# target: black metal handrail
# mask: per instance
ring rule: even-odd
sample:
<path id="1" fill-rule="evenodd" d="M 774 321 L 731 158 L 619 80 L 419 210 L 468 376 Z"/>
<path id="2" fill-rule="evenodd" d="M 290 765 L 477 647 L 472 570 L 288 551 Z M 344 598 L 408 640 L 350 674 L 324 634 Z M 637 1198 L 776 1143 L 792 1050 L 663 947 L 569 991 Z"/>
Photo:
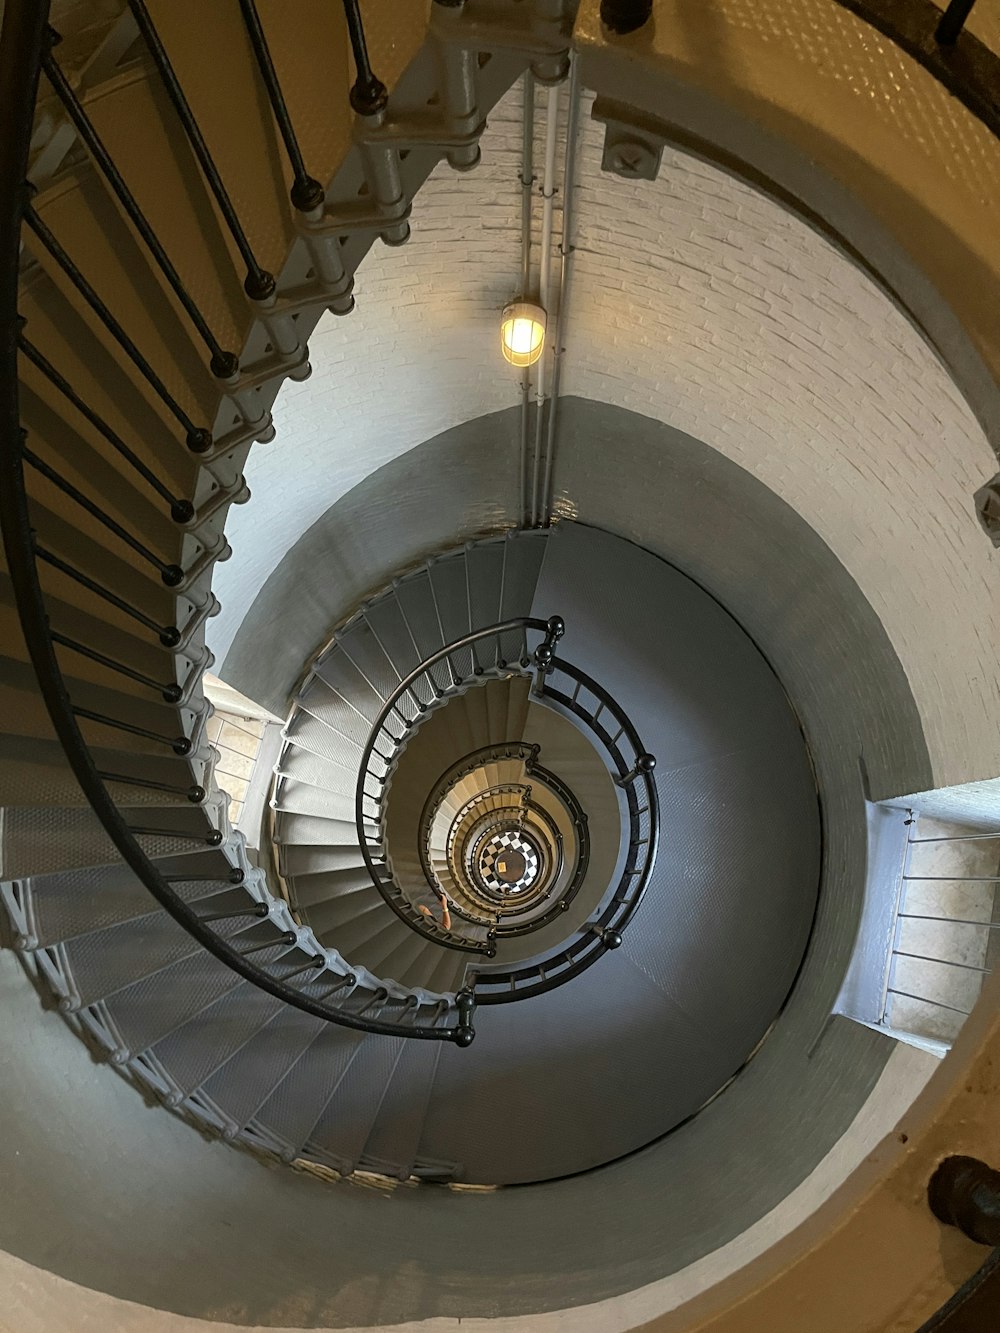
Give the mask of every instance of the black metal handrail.
<path id="1" fill-rule="evenodd" d="M 24 335 L 17 318 L 18 250 L 26 226 L 181 430 L 188 448 L 197 455 L 212 449 L 211 431 L 191 417 L 97 292 L 78 263 L 34 207 L 25 180 L 40 70 L 46 65 L 67 113 L 164 279 L 206 343 L 216 375 L 227 380 L 239 378 L 237 358 L 212 340 L 210 329 L 193 301 L 48 49 L 46 0 L 7 0 L 0 57 L 0 96 L 7 117 L 0 152 L 0 509 L 11 580 L 29 652 L 54 729 L 80 785 L 120 853 L 167 911 L 207 948 L 245 978 L 307 1012 L 368 1031 L 400 1031 L 395 1025 L 360 1019 L 290 987 L 206 927 L 205 918 L 177 898 L 138 843 L 106 784 L 152 789 L 201 801 L 201 787 L 99 766 L 80 731 L 80 720 L 117 729 L 171 748 L 178 759 L 184 756 L 186 736 L 172 737 L 72 702 L 55 649 L 86 656 L 91 663 L 157 692 L 167 703 L 178 703 L 183 691 L 172 679 L 173 659 L 164 655 L 165 672 L 158 677 L 49 624 L 37 561 L 60 572 L 153 632 L 162 648 L 176 647 L 183 630 L 150 617 L 127 596 L 47 548 L 33 530 L 25 467 L 90 516 L 159 575 L 159 585 L 178 589 L 197 572 L 170 562 L 27 445 L 21 424 L 17 375 L 18 348 L 163 501 L 173 522 L 186 525 L 196 518 L 191 500 L 174 492 L 84 400 Z M 629 757 L 617 741 L 633 742 L 625 725 L 614 736 L 600 726 L 600 713 L 614 714 L 613 700 L 591 714 L 578 702 L 582 676 L 552 654 L 539 667 L 547 697 L 581 718 L 609 748 L 628 807 L 631 853 L 625 879 L 585 940 L 574 944 L 556 964 L 562 979 L 575 974 L 593 956 L 616 944 L 640 900 L 656 845 L 655 788 L 640 748 Z M 999 58 L 963 28 L 971 0 L 953 0 L 944 14 L 926 0 L 840 0 L 918 59 L 996 133 Z M 148 50 L 235 246 L 246 265 L 245 289 L 258 311 L 274 297 L 274 278 L 260 264 L 143 0 L 128 0 Z M 307 174 L 253 3 L 240 4 L 256 60 L 302 196 L 294 207 L 321 206 L 313 181 Z M 386 90 L 371 68 L 357 0 L 342 0 L 357 73 L 351 99 L 357 113 L 375 122 L 385 107 Z M 455 1028 L 407 1029 L 407 1034 L 465 1041 L 468 1023 Z M 533 992 L 554 985 L 550 959 Z M 576 687 L 560 691 L 554 682 L 562 672 Z M 639 807 L 636 785 L 647 787 L 647 804 Z M 932 50 L 925 30 L 933 17 Z"/>
<path id="2" fill-rule="evenodd" d="M 428 709 L 414 687 L 423 682 L 431 693 L 434 706 L 458 693 L 466 682 L 455 670 L 455 659 L 469 653 L 475 662 L 475 645 L 491 638 L 502 644 L 504 635 L 515 633 L 522 635 L 530 629 L 545 633 L 548 622 L 530 618 L 517 618 L 469 633 L 430 655 L 397 684 L 372 724 L 360 761 L 355 793 L 355 820 L 360 848 L 369 875 L 383 899 L 397 917 L 428 940 L 455 951 L 492 956 L 496 947 L 490 939 L 474 940 L 449 930 L 431 918 L 421 915 L 402 892 L 388 871 L 381 832 L 382 818 L 382 790 L 375 794 L 367 789 L 370 782 L 383 790 L 395 754 L 401 741 L 408 733 L 414 719 L 401 710 L 402 700 L 409 699 L 418 716 Z M 447 665 L 450 683 L 444 690 L 436 682 L 432 669 L 443 663 Z M 401 734 L 387 725 L 391 717 L 403 728 Z M 379 830 L 378 842 L 373 841 L 369 833 L 371 826 Z M 383 772 L 376 772 L 373 763 L 375 756 Z M 388 746 L 386 752 L 379 748 L 380 740 Z M 366 809 L 366 802 L 373 806 L 374 810 Z"/>
<path id="3" fill-rule="evenodd" d="M 535 652 L 536 677 L 535 694 L 578 718 L 611 756 L 613 776 L 624 797 L 628 822 L 628 855 L 618 881 L 599 916 L 582 927 L 574 939 L 553 956 L 509 970 L 495 968 L 472 975 L 467 982 L 478 1004 L 500 1004 L 544 994 L 581 974 L 608 951 L 618 948 L 644 897 L 657 855 L 659 839 L 659 799 L 654 775 L 655 762 L 646 751 L 630 718 L 609 692 L 581 669 L 545 651 L 551 638 Z M 582 698 L 584 690 L 598 702 L 591 710 Z M 562 677 L 572 688 L 557 688 L 553 682 Z M 612 727 L 605 726 L 604 718 L 612 719 Z"/>
<path id="4" fill-rule="evenodd" d="M 513 805 L 476 809 L 486 803 L 479 797 L 455 817 L 455 826 L 450 835 L 449 865 L 456 864 L 454 844 L 460 837 L 463 844 L 460 860 L 465 866 L 462 888 L 474 909 L 494 922 L 497 936 L 508 936 L 516 930 L 519 914 L 534 909 L 550 898 L 564 863 L 561 836 L 553 818 L 529 796 Z M 476 844 L 497 828 L 517 823 L 520 828 L 541 826 L 547 836 L 543 850 L 549 855 L 538 877 L 542 884 L 537 891 L 532 884 L 531 893 L 516 902 L 506 902 L 504 895 L 486 887 L 472 861 Z M 495 789 L 489 788 L 481 796 L 489 798 Z M 454 903 L 455 907 L 461 912 L 462 904 Z M 532 929 L 522 922 L 521 929 Z"/>
<path id="5" fill-rule="evenodd" d="M 394 762 L 413 725 L 429 708 L 439 706 L 483 676 L 474 645 L 490 639 L 502 644 L 506 635 L 520 634 L 523 648 L 517 663 L 504 662 L 503 672 L 534 673 L 534 696 L 578 717 L 607 751 L 614 781 L 623 794 L 628 825 L 628 856 L 618 881 L 598 918 L 585 924 L 557 955 L 512 969 L 493 964 L 472 974 L 467 984 L 477 1003 L 503 1003 L 542 994 L 579 975 L 605 953 L 618 947 L 642 900 L 657 853 L 659 833 L 659 801 L 654 776 L 655 760 L 646 752 L 634 724 L 612 695 L 583 671 L 554 654 L 565 628 L 560 616 L 543 619 L 524 617 L 484 627 L 438 649 L 400 681 L 373 722 L 362 754 L 355 794 L 356 827 L 364 863 L 382 898 L 402 921 L 434 943 L 491 958 L 495 953 L 494 935 L 472 945 L 417 911 L 389 873 L 383 834 L 384 822 L 383 801 Z M 467 653 L 475 665 L 468 680 L 455 673 L 454 658 Z M 451 685 L 441 689 L 431 672 L 442 663 L 448 664 Z M 543 636 L 532 654 L 527 653 L 527 634 L 530 630 Z M 434 702 L 423 704 L 415 687 L 425 681 Z M 402 698 L 415 700 L 415 717 L 409 717 L 399 708 Z M 584 691 L 596 700 L 596 707 L 589 710 L 582 698 Z M 553 684 L 563 676 L 572 686 L 565 691 Z M 403 724 L 401 733 L 387 726 L 390 717 Z M 384 771 L 376 773 L 371 760 L 377 755 Z M 378 742 L 385 739 L 389 753 L 379 749 Z M 374 842 L 368 830 L 376 828 L 379 840 Z"/>
<path id="6" fill-rule="evenodd" d="M 0 104 L 5 112 L 5 130 L 0 139 L 0 518 L 8 569 L 25 641 L 52 725 L 75 779 L 118 853 L 160 906 L 200 945 L 240 976 L 290 1006 L 328 1022 L 366 1032 L 468 1044 L 473 1035 L 471 999 L 462 997 L 455 1026 L 438 1024 L 451 1006 L 434 1005 L 431 1026 L 370 1016 L 367 1010 L 386 1012 L 401 1001 L 409 1014 L 412 997 L 396 997 L 383 987 L 370 996 L 359 989 L 357 975 L 329 972 L 326 952 L 310 953 L 296 933 L 278 929 L 266 903 L 251 901 L 231 911 L 206 913 L 182 898 L 137 840 L 140 836 L 175 837 L 173 829 L 127 822 L 108 786 L 159 791 L 200 805 L 207 796 L 184 765 L 187 782 L 177 782 L 164 770 L 151 777 L 132 769 L 129 754 L 113 760 L 115 771 L 102 767 L 79 728 L 82 720 L 162 743 L 175 756 L 163 761 L 180 764 L 191 748 L 189 736 L 166 736 L 128 720 L 73 703 L 57 654 L 57 647 L 83 655 L 98 666 L 148 688 L 168 703 L 178 703 L 183 692 L 174 682 L 173 650 L 183 637 L 177 625 L 161 625 L 113 587 L 107 587 L 60 554 L 46 550 L 35 532 L 25 473 L 26 465 L 86 512 L 159 575 L 160 586 L 179 588 L 192 573 L 163 559 L 27 445 L 21 418 L 18 367 L 19 349 L 152 487 L 176 524 L 191 520 L 193 509 L 165 488 L 136 456 L 26 340 L 17 311 L 22 228 L 26 223 L 183 430 L 191 452 L 202 453 L 211 447 L 211 437 L 190 419 L 31 205 L 32 190 L 25 181 L 40 71 L 49 51 L 45 0 L 8 0 L 0 42 Z M 38 560 L 64 574 L 153 633 L 151 647 L 163 657 L 163 678 L 157 679 L 130 663 L 50 624 L 50 608 L 40 582 Z M 175 275 L 123 182 L 118 197 L 172 286 Z M 131 4 L 164 75 L 168 64 L 139 0 Z M 247 252 L 249 295 L 260 301 L 267 277 Z M 200 834 L 183 828 L 176 835 L 221 848 L 222 833 L 206 826 Z M 218 852 L 220 883 L 235 883 L 237 872 Z M 83 134 L 101 169 L 108 165 L 96 135 Z M 198 135 L 181 92 L 179 109 L 187 132 Z M 67 106 L 82 132 L 88 125 L 70 95 Z M 331 1004 L 330 996 L 348 990 L 345 1005 Z M 48 70 L 59 84 L 59 71 L 50 61 Z M 365 1002 L 352 1010 L 351 995 Z"/>
<path id="7" fill-rule="evenodd" d="M 520 742 L 486 747 L 469 755 L 445 774 L 428 797 L 421 815 L 419 847 L 422 869 L 429 884 L 435 885 L 436 877 L 431 861 L 429 841 L 433 816 L 448 790 L 464 775 L 497 758 L 520 757 L 525 760 L 525 769 L 560 800 L 576 831 L 577 853 L 572 878 L 559 894 L 552 908 L 526 920 L 497 919 L 492 921 L 494 938 L 499 939 L 520 936 L 540 929 L 567 910 L 583 883 L 589 866 L 590 844 L 586 815 L 575 793 L 555 774 L 538 763 L 539 746 Z M 454 840 L 468 810 L 497 792 L 504 794 L 512 790 L 521 791 L 524 809 L 530 809 L 536 820 L 545 826 L 551 843 L 557 851 L 546 899 L 554 890 L 562 864 L 562 837 L 552 817 L 531 796 L 532 788 L 523 784 L 501 784 L 473 796 L 455 816 L 448 840 L 447 859 L 454 862 Z M 451 900 L 451 906 L 455 914 L 481 924 L 482 920 L 464 912 L 461 903 Z M 489 908 L 480 905 L 479 910 L 486 912 Z"/>

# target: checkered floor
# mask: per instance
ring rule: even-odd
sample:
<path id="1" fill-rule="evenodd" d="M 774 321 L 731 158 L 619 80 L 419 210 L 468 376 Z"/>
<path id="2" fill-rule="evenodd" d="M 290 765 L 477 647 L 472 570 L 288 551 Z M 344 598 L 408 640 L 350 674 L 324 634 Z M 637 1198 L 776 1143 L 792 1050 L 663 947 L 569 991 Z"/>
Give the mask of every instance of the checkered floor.
<path id="1" fill-rule="evenodd" d="M 499 893 L 516 894 L 523 892 L 531 886 L 539 873 L 540 855 L 535 845 L 518 828 L 492 835 L 479 854 L 479 869 L 482 880 L 486 887 Z M 510 877 L 515 866 L 517 872 L 515 878 Z"/>

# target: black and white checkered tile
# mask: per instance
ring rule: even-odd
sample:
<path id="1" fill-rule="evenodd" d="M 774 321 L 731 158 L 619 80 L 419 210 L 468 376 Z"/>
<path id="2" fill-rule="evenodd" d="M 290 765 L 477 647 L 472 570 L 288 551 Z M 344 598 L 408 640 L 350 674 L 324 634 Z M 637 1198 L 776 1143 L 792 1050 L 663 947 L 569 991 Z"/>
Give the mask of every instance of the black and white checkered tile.
<path id="1" fill-rule="evenodd" d="M 519 829 L 512 829 L 492 836 L 482 848 L 479 858 L 479 869 L 483 884 L 488 888 L 499 893 L 512 894 L 521 893 L 532 885 L 538 874 L 540 866 L 539 852 L 533 843 Z M 509 877 L 508 860 L 512 854 L 519 860 L 523 858 L 524 870 L 514 880 Z"/>

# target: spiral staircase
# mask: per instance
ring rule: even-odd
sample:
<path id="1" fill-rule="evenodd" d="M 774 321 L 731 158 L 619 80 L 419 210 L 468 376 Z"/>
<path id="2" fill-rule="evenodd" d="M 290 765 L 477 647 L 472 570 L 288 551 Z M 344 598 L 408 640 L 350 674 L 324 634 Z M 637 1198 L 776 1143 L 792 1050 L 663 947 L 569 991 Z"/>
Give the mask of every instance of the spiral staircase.
<path id="1" fill-rule="evenodd" d="M 485 535 L 396 570 L 335 626 L 319 624 L 284 726 L 259 853 L 230 825 L 206 733 L 213 567 L 233 555 L 224 532 L 229 506 L 251 500 L 242 470 L 250 447 L 273 436 L 270 408 L 282 382 L 309 377 L 308 338 L 321 315 L 353 310 L 353 275 L 373 243 L 405 243 L 413 197 L 437 161 L 471 169 L 488 110 L 527 68 L 542 84 L 565 77 L 575 6 L 551 0 L 489 5 L 308 5 L 300 27 L 283 22 L 278 5 L 247 2 L 197 11 L 201 42 L 189 41 L 190 6 L 132 0 L 113 20 L 52 6 L 7 2 L 0 83 L 15 114 L 0 154 L 2 299 L 18 312 L 4 348 L 0 637 L 0 892 L 11 943 L 38 987 L 97 1058 L 202 1133 L 327 1178 L 494 1188 L 577 1177 L 661 1141 L 715 1103 L 764 1048 L 802 972 L 825 882 L 822 797 L 804 729 L 766 657 L 719 603 L 679 570 L 613 533 L 575 521 Z"/>

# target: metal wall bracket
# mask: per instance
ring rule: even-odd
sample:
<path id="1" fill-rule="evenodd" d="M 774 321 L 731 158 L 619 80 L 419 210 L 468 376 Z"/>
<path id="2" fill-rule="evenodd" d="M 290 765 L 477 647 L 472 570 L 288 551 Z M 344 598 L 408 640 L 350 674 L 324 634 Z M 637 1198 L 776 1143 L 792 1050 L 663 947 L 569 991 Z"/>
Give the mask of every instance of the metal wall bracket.
<path id="1" fill-rule="evenodd" d="M 609 99 L 598 97 L 593 104 L 592 118 L 605 124 L 605 135 L 602 158 L 602 170 L 630 179 L 655 180 L 659 172 L 665 140 L 651 122 L 645 122 L 640 114 Z"/>

